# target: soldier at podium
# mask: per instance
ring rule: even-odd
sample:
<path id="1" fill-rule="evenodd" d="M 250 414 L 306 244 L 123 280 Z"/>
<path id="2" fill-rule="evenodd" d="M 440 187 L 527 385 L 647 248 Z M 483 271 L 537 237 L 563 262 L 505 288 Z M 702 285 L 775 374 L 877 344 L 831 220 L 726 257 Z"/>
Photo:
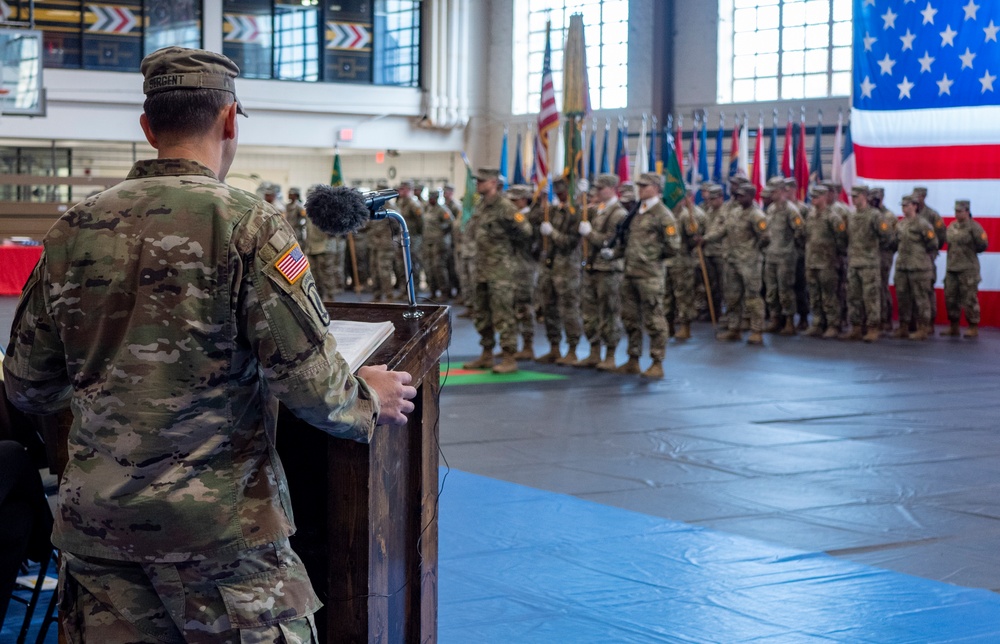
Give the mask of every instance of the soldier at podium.
<path id="1" fill-rule="evenodd" d="M 402 424 L 413 407 L 409 374 L 364 366 L 355 378 L 336 350 L 307 260 L 283 214 L 254 195 L 222 183 L 237 151 L 239 102 L 234 91 L 238 67 L 225 55 L 171 46 L 149 55 L 141 62 L 146 98 L 140 124 L 159 158 L 136 162 L 124 182 L 73 208 L 50 229 L 45 252 L 25 287 L 16 315 L 4 370 L 8 396 L 17 407 L 31 413 L 53 413 L 72 404 L 73 416 L 52 541 L 62 552 L 60 613 L 69 642 L 124 642 L 317 641 L 312 616 L 320 604 L 304 567 L 287 540 L 294 531 L 284 470 L 274 448 L 278 399 L 300 418 L 330 434 L 364 442 L 373 438 L 377 424 Z"/>

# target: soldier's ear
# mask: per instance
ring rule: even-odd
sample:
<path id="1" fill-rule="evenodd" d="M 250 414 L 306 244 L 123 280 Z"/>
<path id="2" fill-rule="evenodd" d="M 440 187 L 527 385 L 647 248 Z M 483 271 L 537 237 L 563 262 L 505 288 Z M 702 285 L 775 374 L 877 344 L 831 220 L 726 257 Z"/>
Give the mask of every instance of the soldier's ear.
<path id="1" fill-rule="evenodd" d="M 141 127 L 148 142 L 154 149 L 158 149 L 158 145 L 157 138 L 150 128 L 148 119 L 145 113 L 142 113 L 139 118 Z"/>

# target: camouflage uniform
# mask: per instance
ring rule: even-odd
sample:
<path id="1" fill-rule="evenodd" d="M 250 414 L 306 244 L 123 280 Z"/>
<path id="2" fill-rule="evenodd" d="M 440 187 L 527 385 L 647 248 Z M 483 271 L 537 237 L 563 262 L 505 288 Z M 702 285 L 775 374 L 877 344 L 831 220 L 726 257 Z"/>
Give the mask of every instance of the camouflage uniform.
<path id="1" fill-rule="evenodd" d="M 423 256 L 423 211 L 419 200 L 413 197 L 406 199 L 398 198 L 391 207 L 404 217 L 410 237 L 410 245 L 412 268 L 415 288 L 419 288 L 420 277 L 423 266 L 422 260 Z M 407 287 L 408 277 L 405 273 L 405 267 L 402 252 L 398 252 L 394 254 L 393 264 L 397 287 L 405 294 Z"/>
<path id="2" fill-rule="evenodd" d="M 766 217 L 760 209 L 753 205 L 744 208 L 734 200 L 734 206 L 724 219 L 721 226 L 708 236 L 707 241 L 723 241 L 723 253 L 727 260 L 724 284 L 727 309 L 727 323 L 730 333 L 738 333 L 744 316 L 748 316 L 751 332 L 762 333 L 764 321 L 764 303 L 761 295 L 762 281 L 763 250 L 768 244 L 770 239 Z"/>
<path id="3" fill-rule="evenodd" d="M 581 218 L 572 205 L 552 205 L 549 210 L 549 219 L 554 231 L 543 244 L 538 283 L 539 304 L 542 308 L 547 339 L 552 346 L 560 345 L 564 329 L 569 348 L 569 355 L 572 355 L 583 333 L 580 309 L 581 267 L 581 238 L 578 230 Z"/>
<path id="4" fill-rule="evenodd" d="M 773 319 L 772 330 L 778 330 L 778 318 L 784 316 L 786 323 L 793 320 L 797 308 L 795 287 L 796 277 L 796 264 L 805 232 L 803 219 L 795 202 L 787 201 L 783 204 L 773 203 L 767 210 L 768 227 L 771 240 L 765 252 L 764 280 L 766 291 L 766 304 L 769 312 Z"/>
<path id="5" fill-rule="evenodd" d="M 898 253 L 895 264 L 894 280 L 898 302 L 899 321 L 901 331 L 909 327 L 911 321 L 915 322 L 918 329 L 932 325 L 929 293 L 933 282 L 933 263 L 930 253 L 936 252 L 938 247 L 936 235 L 931 225 L 918 216 L 911 218 L 905 218 L 897 225 L 898 241 Z"/>
<path id="6" fill-rule="evenodd" d="M 848 244 L 848 268 L 847 301 L 849 323 L 858 331 L 866 322 L 870 329 L 877 329 L 881 322 L 880 248 L 891 243 L 892 237 L 891 226 L 878 210 L 866 207 L 850 214 L 847 220 Z"/>
<path id="7" fill-rule="evenodd" d="M 600 343 L 608 348 L 608 354 L 612 356 L 623 334 L 621 315 L 621 294 L 624 265 L 623 258 L 607 259 L 601 256 L 600 252 L 615 236 L 618 226 L 625 218 L 627 213 L 618 200 L 614 199 L 597 210 L 589 219 L 593 229 L 586 237 L 590 251 L 583 277 L 581 308 L 584 332 L 591 343 Z"/>
<path id="8" fill-rule="evenodd" d="M 675 219 L 668 208 L 657 198 L 643 201 L 625 233 L 624 260 L 624 270 L 625 276 L 622 294 L 622 319 L 628 340 L 628 356 L 638 360 L 642 351 L 643 329 L 650 337 L 650 357 L 661 362 L 665 357 L 668 329 L 663 307 L 665 280 L 664 260 L 680 253 L 681 242 Z"/>
<path id="9" fill-rule="evenodd" d="M 987 234 L 981 225 L 971 218 L 963 222 L 956 220 L 947 229 L 948 241 L 948 250 L 944 285 L 946 306 L 949 320 L 956 325 L 960 320 L 961 310 L 964 308 L 967 321 L 971 327 L 980 323 L 980 306 L 978 300 L 978 285 L 981 279 L 980 272 L 980 264 L 977 254 L 985 251 L 988 246 Z"/>
<path id="10" fill-rule="evenodd" d="M 669 327 L 671 322 L 677 325 L 688 325 L 697 315 L 695 304 L 696 276 L 700 275 L 700 263 L 693 254 L 697 245 L 697 240 L 704 235 L 707 218 L 705 212 L 696 205 L 689 207 L 685 205 L 678 207 L 675 217 L 680 238 L 680 253 L 666 260 L 664 311 Z"/>
<path id="11" fill-rule="evenodd" d="M 897 217 L 883 204 L 878 208 L 884 220 L 889 224 L 892 236 L 889 240 L 880 247 L 880 280 L 882 303 L 882 310 L 881 321 L 883 330 L 892 331 L 892 313 L 893 301 L 889 287 L 889 283 L 896 252 L 898 250 Z"/>
<path id="12" fill-rule="evenodd" d="M 517 352 L 517 338 L 518 330 L 514 310 L 515 277 L 517 265 L 515 257 L 515 247 L 531 237 L 531 225 L 525 217 L 517 211 L 513 204 L 501 195 L 497 194 L 480 201 L 473 216 L 476 259 L 475 277 L 476 283 L 473 306 L 475 326 L 481 337 L 480 344 L 486 352 L 493 349 L 498 333 L 501 347 L 505 354 L 512 355 Z"/>
<path id="13" fill-rule="evenodd" d="M 393 282 L 394 264 L 396 257 L 402 254 L 393 237 L 397 224 L 388 218 L 369 221 L 363 230 L 369 249 L 369 264 L 372 281 L 372 291 L 374 295 L 374 301 L 379 301 L 393 299 Z M 405 289 L 402 282 L 396 285 Z"/>
<path id="14" fill-rule="evenodd" d="M 532 227 L 532 236 L 516 245 L 515 259 L 518 263 L 515 276 L 515 315 L 519 332 L 523 338 L 524 358 L 530 348 L 532 358 L 535 326 L 535 309 L 534 296 L 538 279 L 538 263 L 541 250 L 541 243 L 538 228 L 543 218 L 541 203 L 537 203 L 520 211 L 528 220 Z"/>
<path id="15" fill-rule="evenodd" d="M 446 258 L 446 270 L 448 278 L 449 292 L 453 291 L 457 293 L 461 292 L 461 278 L 458 266 L 458 246 L 461 241 L 461 233 L 460 222 L 462 215 L 462 205 L 454 199 L 446 199 L 444 205 L 452 215 L 452 228 L 446 238 L 448 250 Z"/>
<path id="16" fill-rule="evenodd" d="M 287 221 L 294 232 L 297 241 L 302 245 L 306 241 L 308 222 L 302 202 L 298 198 L 286 204 L 285 211 L 285 216 Z"/>
<path id="17" fill-rule="evenodd" d="M 842 315 L 838 294 L 839 276 L 838 266 L 847 247 L 846 223 L 835 208 L 829 207 L 820 210 L 815 206 L 811 206 L 805 221 L 805 264 L 812 318 L 812 328 L 817 332 L 832 329 L 836 332 L 839 328 Z"/>
<path id="18" fill-rule="evenodd" d="M 335 297 L 337 280 L 337 259 L 341 259 L 341 271 L 342 269 L 342 257 L 337 258 L 334 253 L 330 253 L 328 246 L 332 239 L 331 236 L 319 229 L 312 221 L 307 221 L 306 239 L 303 245 L 310 263 L 320 296 L 323 301 L 333 301 Z"/>
<path id="19" fill-rule="evenodd" d="M 937 269 L 936 260 L 939 254 L 939 251 L 947 241 L 947 230 L 943 219 L 939 213 L 928 205 L 924 204 L 918 208 L 917 215 L 932 225 L 938 240 L 938 248 L 931 253 L 931 257 L 933 266 L 932 271 L 932 281 L 930 287 L 929 294 L 931 306 L 931 317 L 932 321 L 936 319 L 937 315 L 937 299 L 935 291 L 935 286 L 937 278 Z M 918 188 L 913 189 L 915 193 L 921 193 L 926 197 L 926 188 Z"/>
<path id="20" fill-rule="evenodd" d="M 52 543 L 64 552 L 63 613 L 97 641 L 131 641 L 159 636 L 161 642 L 241 640 L 231 629 L 250 629 L 243 637 L 276 639 L 281 632 L 310 641 L 309 616 L 320 606 L 304 569 L 285 543 L 294 530 L 284 472 L 274 447 L 278 399 L 302 419 L 333 435 L 366 442 L 372 438 L 379 400 L 364 382 L 354 377 L 338 352 L 309 267 L 283 261 L 304 257 L 283 215 L 251 194 L 220 183 L 211 170 L 192 160 L 164 159 L 137 162 L 124 182 L 73 207 L 48 231 L 44 252 L 22 294 L 4 367 L 8 397 L 23 411 L 47 414 L 72 404 L 73 421 L 68 440 L 68 462 L 61 481 Z"/>
<path id="21" fill-rule="evenodd" d="M 424 217 L 424 264 L 429 291 L 432 298 L 440 291 L 445 298 L 451 296 L 445 268 L 447 250 L 446 236 L 451 230 L 453 221 L 451 212 L 440 204 L 429 205 Z"/>
<path id="22" fill-rule="evenodd" d="M 723 303 L 725 262 L 723 252 L 722 243 L 718 241 L 709 242 L 707 238 L 702 248 L 712 296 L 713 306 L 719 323 L 723 322 Z M 705 209 L 706 218 L 705 235 L 707 236 L 724 226 L 725 215 L 729 211 L 724 203 L 723 205 L 718 207 L 709 207 Z"/>

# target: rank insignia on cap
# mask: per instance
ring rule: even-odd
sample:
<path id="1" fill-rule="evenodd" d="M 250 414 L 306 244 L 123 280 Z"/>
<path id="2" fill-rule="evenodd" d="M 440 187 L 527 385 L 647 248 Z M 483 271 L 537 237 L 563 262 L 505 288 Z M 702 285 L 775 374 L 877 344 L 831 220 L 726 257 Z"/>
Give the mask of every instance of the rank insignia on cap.
<path id="1" fill-rule="evenodd" d="M 285 253 L 276 261 L 275 266 L 282 275 L 290 283 L 294 284 L 305 273 L 309 266 L 308 260 L 302 252 L 298 244 L 296 244 Z"/>

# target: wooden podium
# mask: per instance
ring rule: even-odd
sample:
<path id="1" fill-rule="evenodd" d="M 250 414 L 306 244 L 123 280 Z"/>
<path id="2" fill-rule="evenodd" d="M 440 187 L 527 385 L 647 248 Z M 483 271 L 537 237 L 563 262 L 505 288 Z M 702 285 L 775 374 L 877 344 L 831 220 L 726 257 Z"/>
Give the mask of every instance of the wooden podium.
<path id="1" fill-rule="evenodd" d="M 345 642 L 435 642 L 437 637 L 437 542 L 440 357 L 449 344 L 451 329 L 447 306 L 420 306 L 425 316 L 411 320 L 403 318 L 407 305 L 327 304 L 332 319 L 393 322 L 396 332 L 379 347 L 368 362 L 411 373 L 417 390 L 415 409 L 405 427 L 379 427 L 370 445 L 332 437 L 301 421 L 282 407 L 278 422 L 277 447 L 288 478 L 297 533 L 292 539 L 293 547 L 306 563 L 313 585 L 325 606 L 316 616 L 321 641 L 331 644 Z"/>

